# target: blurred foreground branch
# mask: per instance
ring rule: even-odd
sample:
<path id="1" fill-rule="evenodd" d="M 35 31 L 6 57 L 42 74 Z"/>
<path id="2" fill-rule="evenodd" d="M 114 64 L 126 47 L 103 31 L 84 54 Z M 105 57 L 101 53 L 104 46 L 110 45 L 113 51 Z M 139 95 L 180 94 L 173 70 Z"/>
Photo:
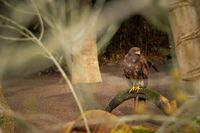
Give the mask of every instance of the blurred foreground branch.
<path id="1" fill-rule="evenodd" d="M 14 124 L 14 120 L 10 117 L 5 115 L 4 110 L 10 110 L 10 109 L 3 95 L 2 90 L 1 83 L 0 86 L 0 131 L 3 131 L 3 133 L 14 133 L 14 128 L 15 130 Z"/>

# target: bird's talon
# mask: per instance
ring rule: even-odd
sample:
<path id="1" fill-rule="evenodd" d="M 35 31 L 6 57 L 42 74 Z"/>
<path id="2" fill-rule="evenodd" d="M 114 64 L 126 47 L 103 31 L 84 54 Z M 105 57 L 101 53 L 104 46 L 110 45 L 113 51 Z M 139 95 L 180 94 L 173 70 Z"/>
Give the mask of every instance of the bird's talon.
<path id="1" fill-rule="evenodd" d="M 141 88 L 140 87 L 136 87 L 136 92 L 138 92 Z"/>
<path id="2" fill-rule="evenodd" d="M 129 93 L 133 92 L 137 92 L 141 89 L 138 85 L 137 87 L 132 87 L 129 91 Z"/>

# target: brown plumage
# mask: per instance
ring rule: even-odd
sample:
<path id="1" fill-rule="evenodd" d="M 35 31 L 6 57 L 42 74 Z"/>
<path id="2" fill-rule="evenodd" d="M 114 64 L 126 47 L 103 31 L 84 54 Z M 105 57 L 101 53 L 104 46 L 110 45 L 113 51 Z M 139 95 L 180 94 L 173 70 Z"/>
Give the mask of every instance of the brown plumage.
<path id="1" fill-rule="evenodd" d="M 125 56 L 124 60 L 123 61 L 123 69 L 124 75 L 126 78 L 130 87 L 138 87 L 145 88 L 147 87 L 148 73 L 148 66 L 147 61 L 144 55 L 141 54 L 140 48 L 136 47 L 134 47 L 129 50 L 129 51 Z"/>

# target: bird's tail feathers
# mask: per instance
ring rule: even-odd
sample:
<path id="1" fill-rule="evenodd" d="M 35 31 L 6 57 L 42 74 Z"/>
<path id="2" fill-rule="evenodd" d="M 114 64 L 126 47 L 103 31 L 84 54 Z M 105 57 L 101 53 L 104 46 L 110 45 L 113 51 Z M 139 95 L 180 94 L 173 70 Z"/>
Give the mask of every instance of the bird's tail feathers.
<path id="1" fill-rule="evenodd" d="M 159 71 L 155 65 L 153 65 L 155 64 L 150 61 L 147 61 L 147 62 L 149 66 L 149 67 L 153 68 L 156 72 L 160 72 Z"/>

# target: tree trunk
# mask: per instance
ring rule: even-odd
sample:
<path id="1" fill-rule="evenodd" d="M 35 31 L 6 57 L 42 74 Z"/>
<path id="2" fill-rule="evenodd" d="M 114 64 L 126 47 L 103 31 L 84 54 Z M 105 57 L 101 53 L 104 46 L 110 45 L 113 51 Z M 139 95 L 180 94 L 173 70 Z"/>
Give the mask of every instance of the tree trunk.
<path id="1" fill-rule="evenodd" d="M 100 82 L 102 81 L 99 69 L 98 60 L 96 41 L 96 33 L 94 32 L 91 33 L 86 35 L 85 38 L 82 43 L 81 46 L 77 46 L 81 48 L 72 48 L 76 50 L 73 50 L 72 63 L 72 81 L 74 84 L 83 83 L 91 83 Z M 78 50 L 79 49 L 81 50 Z"/>
<path id="2" fill-rule="evenodd" d="M 96 83 L 100 82 L 102 81 L 99 68 L 98 59 L 98 55 L 96 43 L 96 34 L 95 32 L 91 32 L 88 34 L 86 34 L 84 39 L 79 47 L 81 46 L 81 48 L 80 49 L 75 46 L 73 46 L 72 65 L 72 82 L 74 85 L 78 96 L 84 109 L 87 110 L 99 108 L 99 107 L 96 102 L 92 95 L 90 90 L 96 88 Z M 79 49 L 79 51 L 76 50 Z"/>
<path id="3" fill-rule="evenodd" d="M 200 26 L 198 20 L 198 16 L 194 6 L 194 1 L 192 0 L 171 0 L 169 12 L 169 18 L 172 32 L 175 43 L 175 49 L 178 63 L 183 81 L 185 81 L 192 84 L 195 91 L 195 94 L 200 94 L 199 88 L 200 84 L 200 44 L 199 46 L 200 40 Z"/>
<path id="4" fill-rule="evenodd" d="M 0 112 L 0 128 L 3 132 L 4 133 L 14 133 L 14 123 L 13 119 L 6 114 L 8 110 L 9 111 L 10 110 L 9 106 L 7 104 L 2 92 L 2 88 L 0 83 L 0 109 L 1 107 Z"/>

